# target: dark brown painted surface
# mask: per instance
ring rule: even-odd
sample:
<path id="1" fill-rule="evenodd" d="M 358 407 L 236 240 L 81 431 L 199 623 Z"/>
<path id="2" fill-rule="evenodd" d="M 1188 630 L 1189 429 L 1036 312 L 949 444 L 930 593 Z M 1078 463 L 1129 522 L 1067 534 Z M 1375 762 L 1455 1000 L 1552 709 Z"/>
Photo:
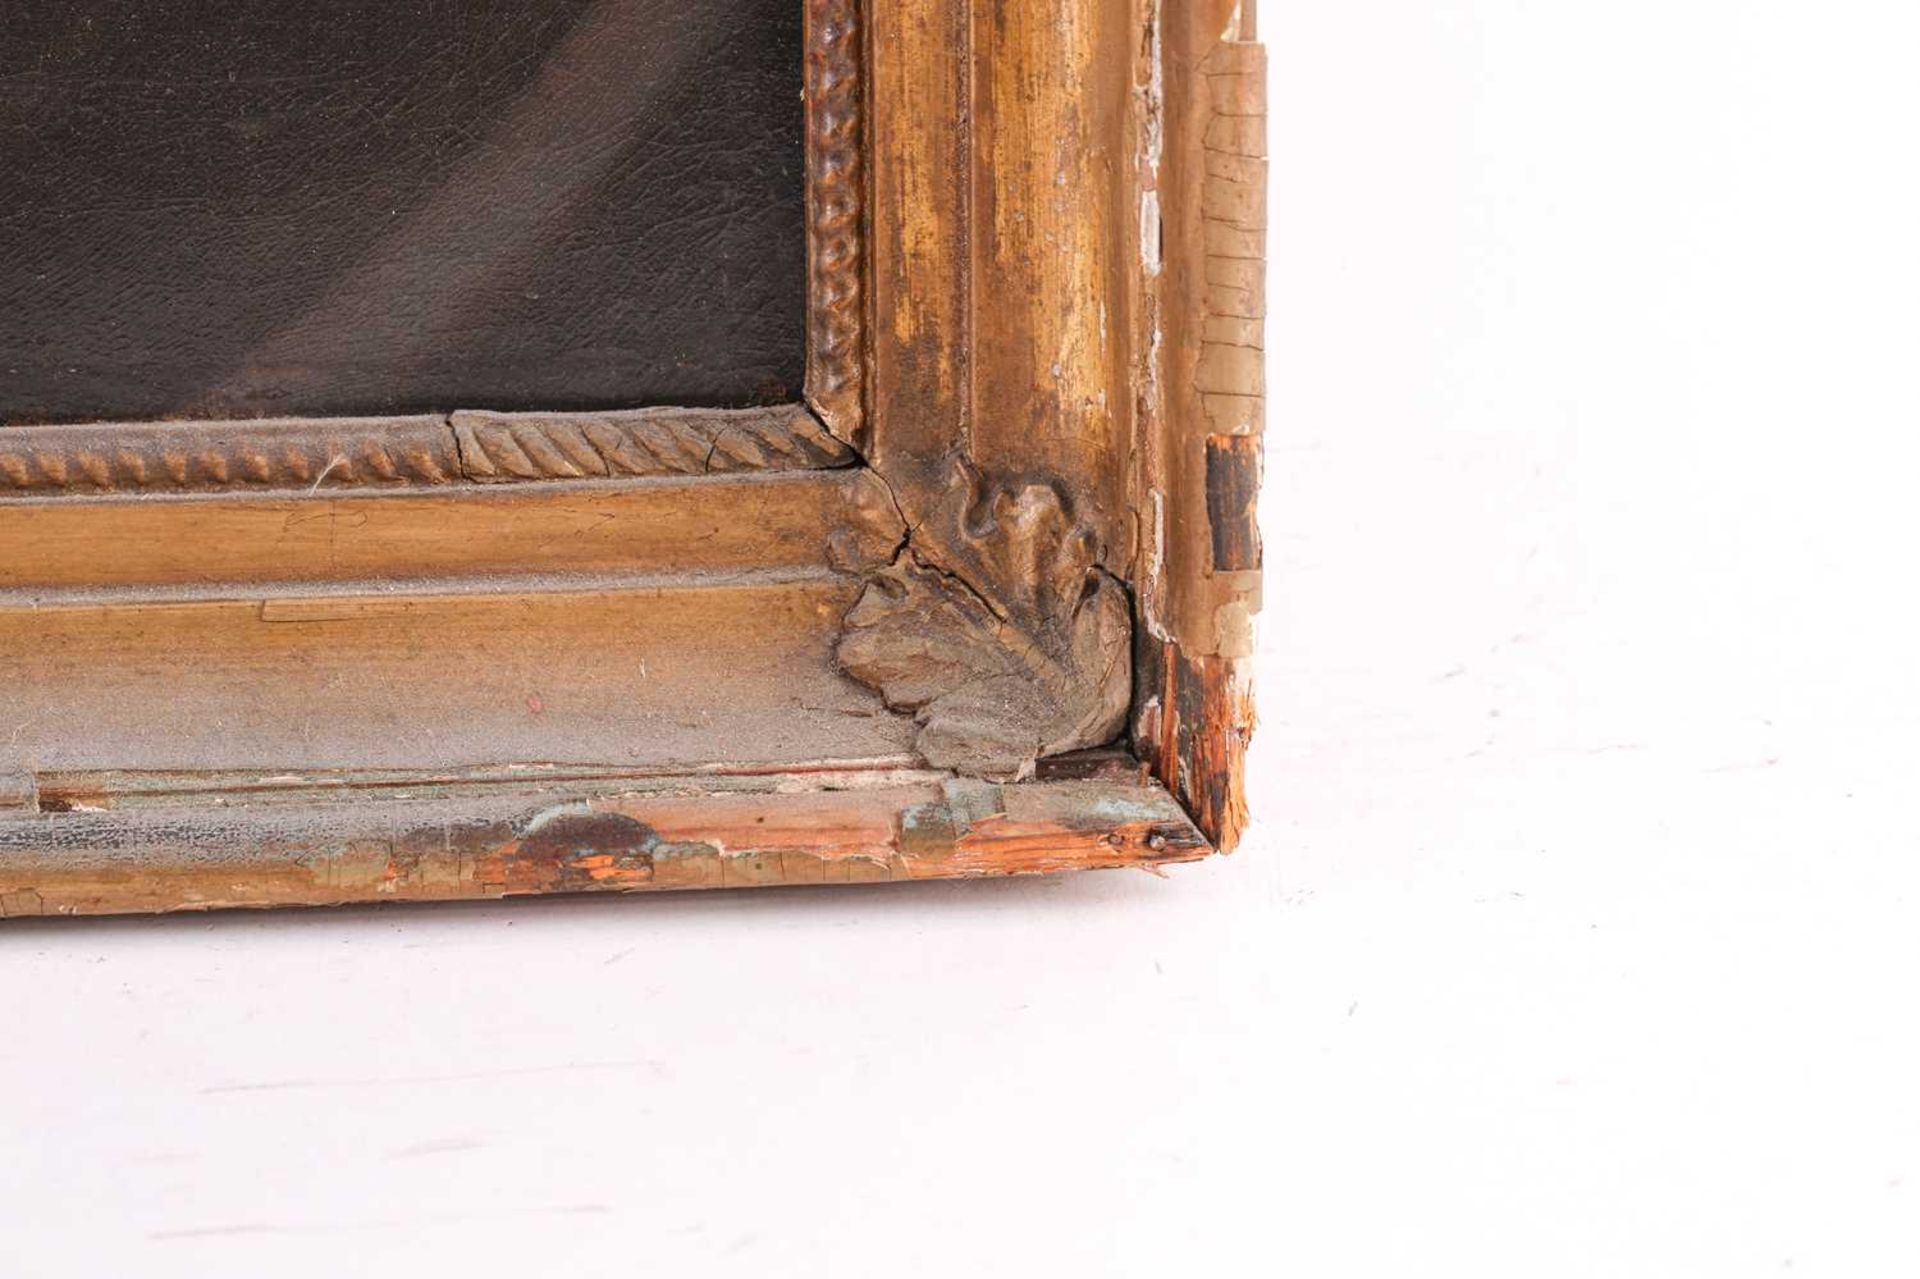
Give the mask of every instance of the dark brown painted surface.
<path id="1" fill-rule="evenodd" d="M 1250 435 L 1212 435 L 1206 442 L 1206 495 L 1210 532 L 1211 566 L 1215 572 L 1256 570 L 1261 567 L 1261 551 L 1256 508 L 1261 466 L 1261 437 Z"/>
<path id="2" fill-rule="evenodd" d="M 805 361 L 801 20 L 798 0 L 545 0 L 536 6 L 508 0 L 49 0 L 8 6 L 0 50 L 0 422 L 623 406 L 644 403 L 744 404 L 798 399 Z"/>

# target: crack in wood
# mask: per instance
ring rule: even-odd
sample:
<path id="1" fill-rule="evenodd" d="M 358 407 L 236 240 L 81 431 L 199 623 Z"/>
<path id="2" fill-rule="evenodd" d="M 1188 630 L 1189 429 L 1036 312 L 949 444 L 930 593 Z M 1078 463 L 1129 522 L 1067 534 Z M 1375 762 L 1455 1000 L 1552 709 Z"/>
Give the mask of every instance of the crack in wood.
<path id="1" fill-rule="evenodd" d="M 1038 759 L 1111 742 L 1124 726 L 1131 690 L 1131 602 L 1120 581 L 1100 565 L 1100 549 L 1090 525 L 1076 518 L 1059 485 L 1030 479 L 989 481 L 958 457 L 947 493 L 907 535 L 889 564 L 868 574 L 868 585 L 845 618 L 836 656 L 846 673 L 879 691 L 891 709 L 913 713 L 920 727 L 915 747 L 931 766 L 1001 781 L 1031 776 Z"/>

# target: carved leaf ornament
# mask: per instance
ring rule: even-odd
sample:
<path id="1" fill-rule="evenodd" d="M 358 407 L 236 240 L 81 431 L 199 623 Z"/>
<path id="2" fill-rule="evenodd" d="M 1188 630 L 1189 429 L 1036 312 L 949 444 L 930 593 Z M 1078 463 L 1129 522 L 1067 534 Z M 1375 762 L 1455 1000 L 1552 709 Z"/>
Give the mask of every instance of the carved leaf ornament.
<path id="1" fill-rule="evenodd" d="M 1122 585 L 1098 564 L 1099 548 L 1091 529 L 1075 520 L 1066 497 L 1051 483 L 1019 482 L 991 485 L 960 461 L 951 488 L 886 568 L 876 571 L 845 620 L 837 655 L 845 671 L 880 692 L 889 708 L 914 713 L 920 726 L 916 747 L 931 766 L 995 780 L 1024 780 L 1041 757 L 1108 743 L 1122 731 L 1131 693 L 1130 604 Z"/>

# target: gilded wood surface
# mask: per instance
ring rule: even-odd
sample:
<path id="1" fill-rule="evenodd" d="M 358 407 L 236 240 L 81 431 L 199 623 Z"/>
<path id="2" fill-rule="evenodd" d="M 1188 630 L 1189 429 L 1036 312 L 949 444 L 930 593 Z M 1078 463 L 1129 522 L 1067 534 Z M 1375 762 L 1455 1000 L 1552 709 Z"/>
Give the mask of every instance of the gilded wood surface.
<path id="1" fill-rule="evenodd" d="M 398 418 L 294 419 L 260 421 L 0 427 L 0 496 L 116 492 L 198 491 L 255 488 L 304 489 L 447 484 L 461 477 L 453 437 L 444 420 L 430 415 Z"/>
<path id="2" fill-rule="evenodd" d="M 807 399 L 840 439 L 864 442 L 865 285 L 862 49 L 866 35 L 859 0 L 807 0 L 806 102 L 808 187 L 808 252 L 809 274 Z"/>
<path id="3" fill-rule="evenodd" d="M 872 98 L 873 440 L 868 454 L 911 530 L 896 562 L 872 577 L 837 649 L 843 666 L 921 723 L 917 746 L 929 761 L 982 776 L 1018 776 L 1045 755 L 1108 741 L 1123 731 L 1131 674 L 1127 580 L 1135 541 L 1127 496 L 1134 415 L 1129 291 L 1133 216 L 1127 206 L 1133 55 L 1141 25 L 1131 3 L 1097 0 L 1064 7 L 930 0 L 872 6 L 869 81 Z"/>
<path id="4" fill-rule="evenodd" d="M 1052 870 L 1199 855 L 1201 835 L 1133 825 L 1112 806 L 1013 821 L 1054 784 L 993 785 L 867 804 L 775 796 L 745 807 L 705 789 L 575 810 L 490 808 L 464 789 L 405 822 L 355 787 L 321 807 L 232 813 L 204 798 L 167 813 L 55 811 L 18 826 L 46 777 L 387 767 L 403 786 L 450 766 L 814 770 L 923 764 L 997 779 L 1027 776 L 1042 756 L 1111 741 L 1131 723 L 1134 743 L 1213 840 L 1230 844 L 1245 816 L 1238 767 L 1251 719 L 1243 654 L 1258 587 L 1251 495 L 1259 470 L 1259 53 L 1243 6 L 1087 0 L 1022 9 L 978 0 L 808 0 L 812 405 L 744 413 L 458 414 L 385 424 L 268 424 L 269 449 L 112 459 L 100 438 L 69 448 L 57 480 L 39 459 L 15 459 L 30 483 L 1 482 L 0 536 L 29 551 L 0 576 L 0 650 L 25 673 L 0 693 L 12 737 L 0 774 L 22 779 L 0 841 L 13 840 L 10 910 L 110 910 Z M 76 864 L 59 897 L 32 849 L 115 853 Z M 446 860 L 448 824 L 496 822 L 487 838 Z M 150 427 L 154 449 L 220 425 Z M 971 815 L 998 804 L 1006 815 L 979 841 Z M 345 434 L 286 450 L 320 425 Z M 121 781 L 95 796 L 105 808 L 131 793 Z M 88 539 L 100 550 L 100 581 L 87 581 Z"/>
<path id="5" fill-rule="evenodd" d="M 877 521 L 850 527 L 845 514 L 875 484 L 865 471 L 839 470 L 721 478 L 670 478 L 630 484 L 584 483 L 500 486 L 458 493 L 446 489 L 331 492 L 312 500 L 299 494 L 219 494 L 167 500 L 104 499 L 0 504 L 0 608 L 77 593 L 247 591 L 283 595 L 343 584 L 448 583 L 533 575 L 634 577 L 691 581 L 706 576 L 824 569 L 829 546 L 849 572 L 887 561 L 902 532 Z"/>
<path id="6" fill-rule="evenodd" d="M 0 427 L 0 497 L 246 490 L 321 490 L 820 468 L 851 465 L 853 450 L 826 432 L 804 405 L 785 405 L 739 410 L 664 408 L 568 414 L 461 411 L 450 415 L 375 419 L 294 419 L 215 422 Z"/>
<path id="7" fill-rule="evenodd" d="M 365 487 L 676 474 L 849 465 L 857 458 L 848 444 L 862 435 L 865 346 L 863 31 L 859 0 L 808 0 L 805 65 L 808 269 L 807 399 L 818 418 L 799 405 L 729 411 L 667 407 L 584 414 L 458 412 L 448 415 L 0 427 L 0 497 L 97 493 Z"/>
<path id="8" fill-rule="evenodd" d="M 464 477 L 481 482 L 661 475 L 690 475 L 845 466 L 856 460 L 852 448 L 826 432 L 805 406 L 782 406 L 732 411 L 672 408 L 569 414 L 457 412 L 450 417 Z"/>

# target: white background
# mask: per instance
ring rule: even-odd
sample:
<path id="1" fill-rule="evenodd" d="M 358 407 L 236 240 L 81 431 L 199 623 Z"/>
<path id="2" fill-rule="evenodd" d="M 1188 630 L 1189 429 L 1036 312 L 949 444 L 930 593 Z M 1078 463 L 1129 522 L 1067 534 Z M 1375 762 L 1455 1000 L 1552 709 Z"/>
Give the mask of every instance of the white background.
<path id="1" fill-rule="evenodd" d="M 1254 830 L 1241 854 L 1155 880 L 1137 872 L 1055 881 L 0 928 L 0 1275 L 667 1275 L 1910 1276 L 1920 1271 L 1920 824 L 1913 787 L 1920 726 L 1913 491 L 1920 474 L 1920 20 L 1911 1 L 1294 0 L 1266 6 L 1275 131 L 1267 563 Z"/>

